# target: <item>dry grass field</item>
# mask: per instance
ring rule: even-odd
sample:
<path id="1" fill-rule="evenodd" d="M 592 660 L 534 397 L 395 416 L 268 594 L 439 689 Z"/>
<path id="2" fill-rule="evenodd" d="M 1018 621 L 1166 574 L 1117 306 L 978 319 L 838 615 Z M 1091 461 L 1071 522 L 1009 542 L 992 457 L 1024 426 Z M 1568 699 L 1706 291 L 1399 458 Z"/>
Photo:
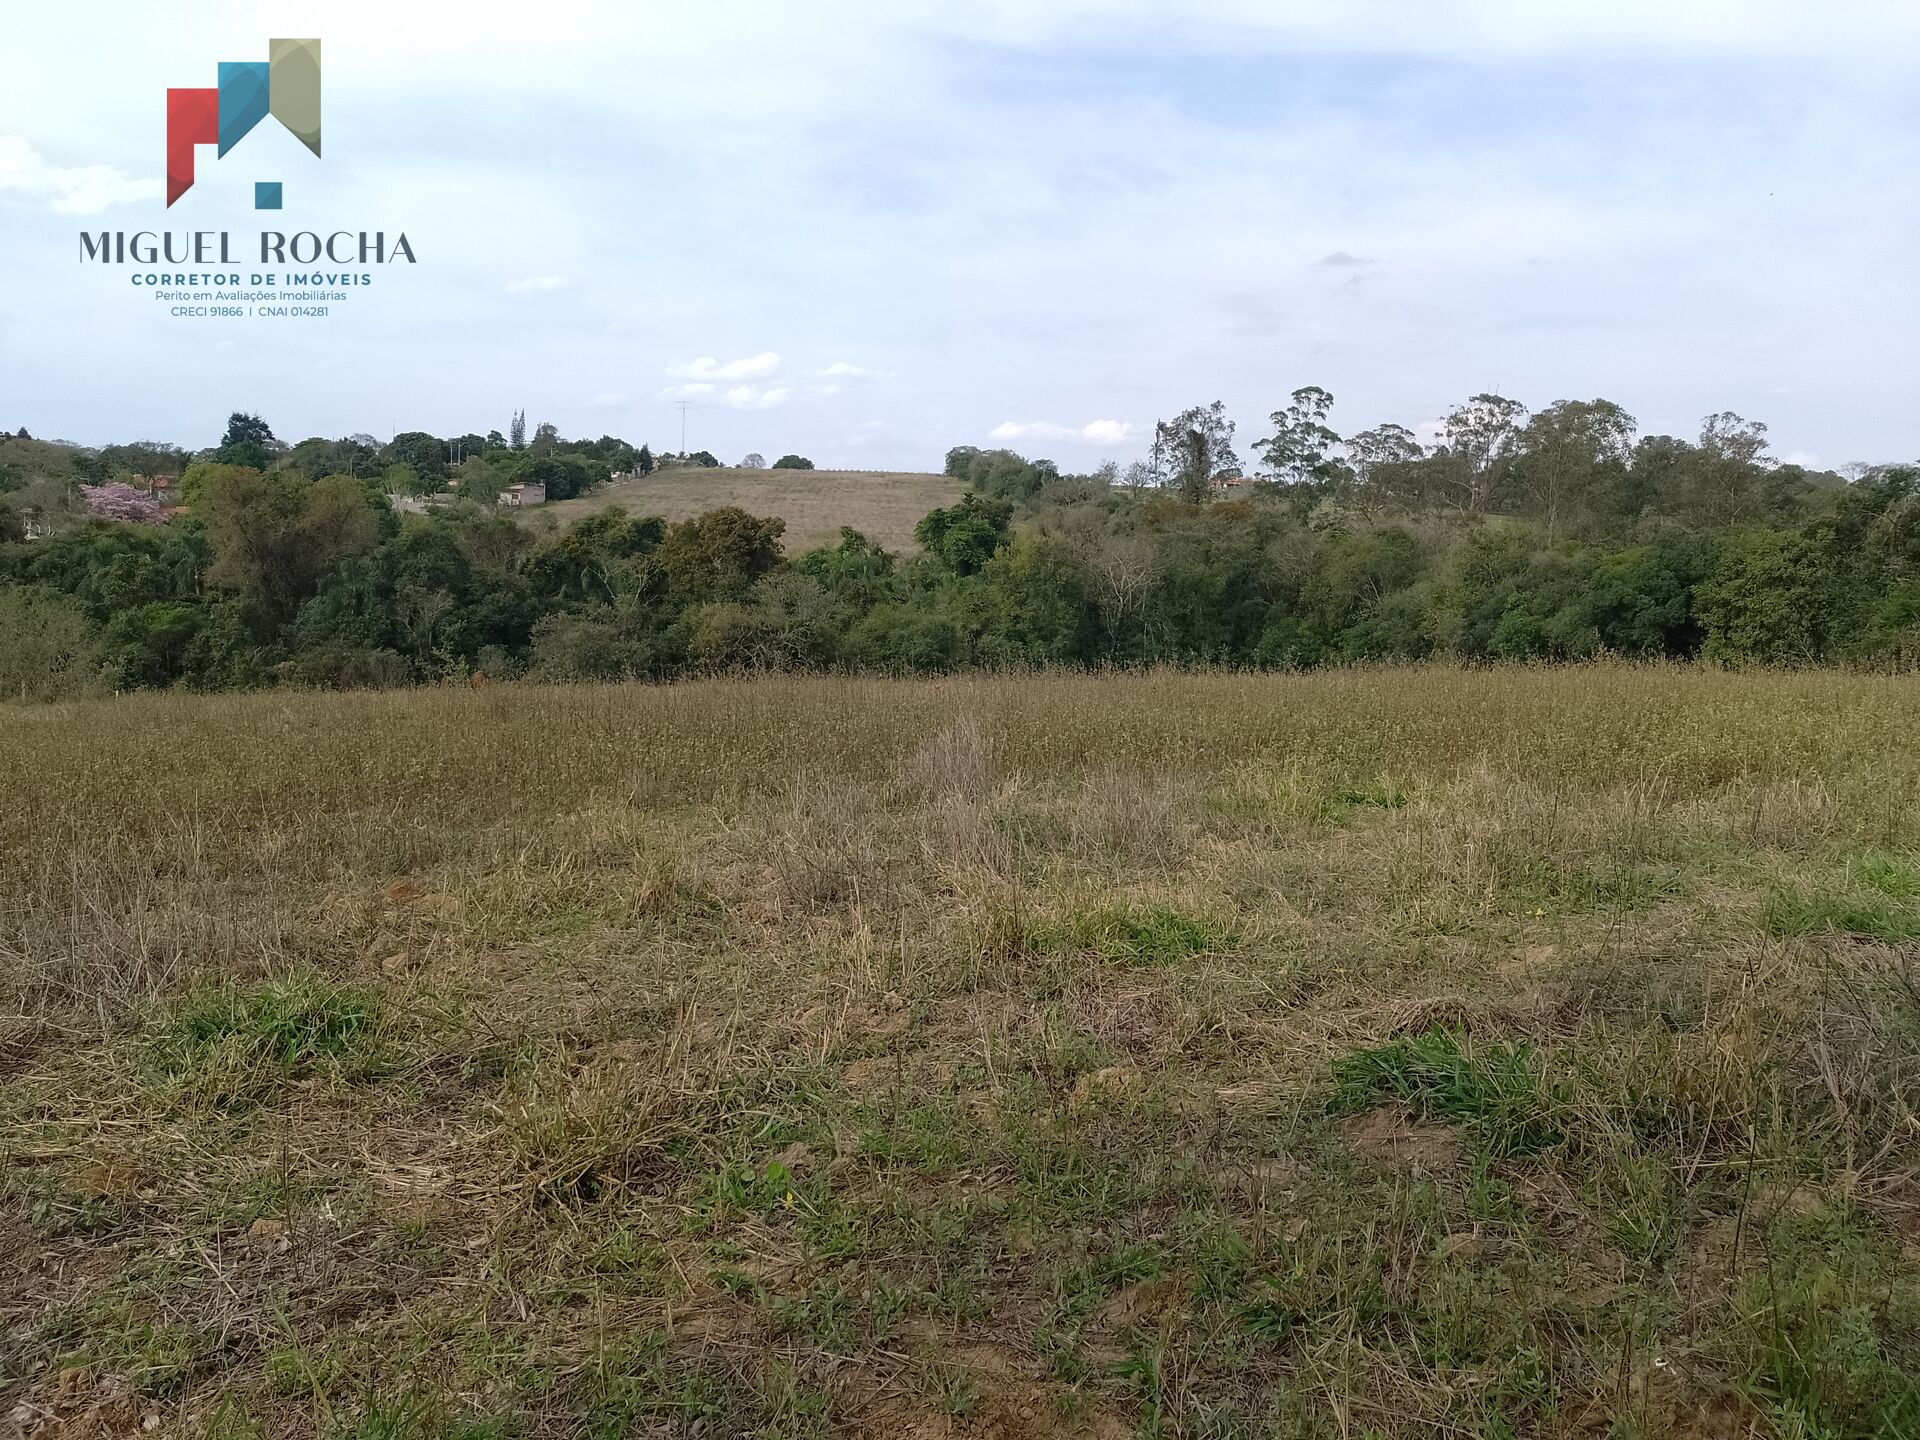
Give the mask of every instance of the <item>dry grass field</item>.
<path id="1" fill-rule="evenodd" d="M 27 1436 L 617 1437 L 1299 1437 L 1896 1438 L 1920 1432 L 1920 685 L 1905 678 L 1596 669 L 884 680 L 784 679 L 645 687 L 133 699 L 7 712 L 0 797 L 0 1429 Z"/>
<path id="2" fill-rule="evenodd" d="M 786 521 L 785 548 L 790 555 L 837 542 L 841 526 L 850 526 L 894 552 L 914 551 L 913 527 L 930 511 L 957 503 L 965 489 L 961 482 L 940 474 L 691 468 L 673 468 L 632 480 L 615 482 L 579 499 L 557 502 L 536 512 L 568 522 L 617 504 L 638 515 L 658 515 L 670 521 L 689 519 L 712 509 L 735 505 L 755 515 L 779 517 Z"/>

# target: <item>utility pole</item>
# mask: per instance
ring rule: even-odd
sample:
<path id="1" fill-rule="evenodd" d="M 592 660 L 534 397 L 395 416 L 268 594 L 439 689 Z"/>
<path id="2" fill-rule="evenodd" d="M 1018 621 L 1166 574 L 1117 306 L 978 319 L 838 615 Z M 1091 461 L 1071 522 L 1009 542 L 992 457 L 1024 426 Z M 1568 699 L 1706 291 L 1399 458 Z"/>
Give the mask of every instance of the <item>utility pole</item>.
<path id="1" fill-rule="evenodd" d="M 682 401 L 676 403 L 681 413 L 682 425 L 682 448 L 680 453 L 684 457 L 687 453 L 687 415 L 692 406 L 692 402 Z"/>

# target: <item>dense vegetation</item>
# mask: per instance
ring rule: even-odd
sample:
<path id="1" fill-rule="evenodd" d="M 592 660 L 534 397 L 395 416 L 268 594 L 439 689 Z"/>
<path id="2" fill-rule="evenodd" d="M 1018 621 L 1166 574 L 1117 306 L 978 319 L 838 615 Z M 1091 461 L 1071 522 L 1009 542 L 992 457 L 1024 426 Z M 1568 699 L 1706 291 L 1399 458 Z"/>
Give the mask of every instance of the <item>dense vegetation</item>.
<path id="1" fill-rule="evenodd" d="M 491 503 L 508 484 L 528 479 L 560 499 L 656 462 L 651 450 L 614 439 L 564 442 L 550 426 L 444 440 L 422 433 L 281 445 L 257 417 L 236 415 L 220 445 L 197 456 L 152 444 L 82 451 L 17 437 L 1 442 L 0 569 L 0 694 L 52 696 L 100 688 L 394 685 L 486 673 L 564 679 L 658 678 L 714 669 L 845 668 L 933 673 L 977 666 L 1190 663 L 1286 668 L 1377 659 L 1572 660 L 1606 654 L 1731 662 L 1908 664 L 1920 646 L 1920 466 L 1857 467 L 1848 477 L 1772 462 L 1764 427 L 1727 413 L 1707 418 L 1697 441 L 1638 435 L 1634 420 L 1610 402 L 1560 402 L 1536 413 L 1487 394 L 1455 409 L 1431 448 L 1395 425 L 1340 437 L 1325 391 L 1297 391 L 1243 468 L 1222 406 L 1198 407 L 1158 426 L 1146 460 L 1077 477 L 1002 450 L 954 449 L 946 469 L 971 487 L 963 501 L 920 522 L 917 555 L 893 555 L 849 529 L 833 547 L 785 555 L 779 522 L 727 508 L 676 524 L 610 509 L 562 530 L 523 523 Z M 145 514 L 137 487 L 178 475 L 179 506 Z M 425 515 L 396 515 L 393 494 L 445 499 Z"/>

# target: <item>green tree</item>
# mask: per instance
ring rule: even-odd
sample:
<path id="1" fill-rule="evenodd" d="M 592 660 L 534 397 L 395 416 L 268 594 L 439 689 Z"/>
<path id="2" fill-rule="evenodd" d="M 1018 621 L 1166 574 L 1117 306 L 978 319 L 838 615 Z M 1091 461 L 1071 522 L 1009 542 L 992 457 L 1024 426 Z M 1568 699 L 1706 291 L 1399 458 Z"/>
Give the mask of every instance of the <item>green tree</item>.
<path id="1" fill-rule="evenodd" d="M 1312 558 L 1310 569 L 1300 588 L 1297 610 L 1317 648 L 1358 658 L 1385 658 L 1375 653 L 1357 655 L 1348 640 L 1350 632 L 1366 630 L 1369 617 L 1389 596 L 1413 584 L 1423 574 L 1422 554 L 1413 533 L 1402 527 L 1388 526 L 1377 529 L 1330 536 Z"/>
<path id="2" fill-rule="evenodd" d="M 1560 401 L 1534 415 L 1519 435 L 1513 467 L 1514 483 L 1532 512 L 1546 524 L 1546 544 L 1553 545 L 1564 527 L 1585 514 L 1612 477 L 1624 473 L 1632 454 L 1637 423 L 1623 408 L 1605 399 L 1588 402 Z"/>
<path id="3" fill-rule="evenodd" d="M 346 474 L 356 477 L 379 473 L 379 448 L 356 437 L 329 440 L 317 436 L 301 441 L 292 447 L 280 462 L 281 467 L 297 471 L 313 481 L 334 474 Z"/>
<path id="4" fill-rule="evenodd" d="M 849 527 L 842 526 L 838 545 L 806 551 L 795 563 L 796 570 L 812 578 L 826 591 L 865 609 L 892 593 L 895 570 L 894 557 L 875 542 Z"/>
<path id="5" fill-rule="evenodd" d="M 450 474 L 448 482 L 462 500 L 483 506 L 493 506 L 510 481 L 510 466 L 500 462 L 510 453 L 503 450 L 490 450 L 484 454 L 468 458 Z"/>
<path id="6" fill-rule="evenodd" d="M 1424 450 L 1414 433 L 1399 424 L 1384 424 L 1354 435 L 1346 443 L 1348 468 L 1352 476 L 1351 497 L 1363 513 L 1371 514 L 1396 500 L 1414 498 L 1406 471 L 1424 457 Z"/>
<path id="7" fill-rule="evenodd" d="M 510 650 L 525 646 L 538 611 L 529 582 L 495 546 L 505 532 L 526 533 L 509 519 L 489 513 L 446 512 L 406 525 L 375 550 L 335 568 L 300 611 L 294 631 L 298 646 L 364 652 L 384 650 L 404 657 L 417 675 L 465 674 L 489 647 Z"/>
<path id="8" fill-rule="evenodd" d="M 1694 590 L 1706 573 L 1711 547 L 1705 539 L 1682 531 L 1669 530 L 1648 544 L 1601 556 L 1589 581 L 1591 611 L 1602 645 L 1613 653 L 1636 657 L 1689 658 L 1698 652 L 1703 636 L 1694 608 Z"/>
<path id="9" fill-rule="evenodd" d="M 103 661 L 117 688 L 166 688 L 189 675 L 194 643 L 209 613 L 203 604 L 177 600 L 159 601 L 115 613 L 105 630 L 102 642 Z"/>
<path id="10" fill-rule="evenodd" d="M 1092 659 L 1099 630 L 1098 611 L 1089 597 L 1088 578 L 1081 568 L 1077 551 L 1053 536 L 1022 532 L 986 564 L 981 575 L 987 587 L 988 609 L 979 642 L 981 659 L 993 664 L 1074 664 Z"/>
<path id="11" fill-rule="evenodd" d="M 970 449 L 958 476 L 983 498 L 1021 504 L 1031 499 L 1047 484 L 1059 478 L 1051 463 L 1045 460 L 1030 462 L 1010 450 L 998 449 L 984 452 Z"/>
<path id="12" fill-rule="evenodd" d="M 432 493 L 443 485 L 447 467 L 447 447 L 442 440 L 425 432 L 403 432 L 394 436 L 385 450 L 389 463 L 407 466 L 420 477 L 426 487 L 421 493 Z"/>
<path id="13" fill-rule="evenodd" d="M 1703 658 L 1724 663 L 1753 662 L 1781 664 L 1810 663 L 1823 658 L 1826 650 L 1826 618 L 1832 609 L 1831 570 L 1808 537 L 1766 529 L 1753 529 L 1729 535 L 1721 542 L 1710 574 L 1697 586 L 1696 603 L 1704 631 Z"/>
<path id="14" fill-rule="evenodd" d="M 725 507 L 670 526 L 658 554 L 673 596 L 684 602 L 695 603 L 743 599 L 754 583 L 781 563 L 780 537 L 786 528 L 783 519 L 755 517 L 736 507 Z"/>
<path id="15" fill-rule="evenodd" d="M 1156 423 L 1156 449 L 1169 457 L 1170 473 L 1182 499 L 1193 504 L 1204 504 L 1210 499 L 1214 480 L 1240 473 L 1240 462 L 1233 448 L 1234 422 L 1226 417 L 1223 401 L 1214 401 L 1211 405 L 1191 407 L 1171 420 Z"/>
<path id="16" fill-rule="evenodd" d="M 510 480 L 543 484 L 548 501 L 571 499 L 596 489 L 608 481 L 610 473 L 607 463 L 579 454 L 544 454 L 530 460 L 525 460 L 510 473 Z"/>
<path id="17" fill-rule="evenodd" d="M 932 600 L 915 605 L 893 603 L 877 606 L 858 622 L 846 638 L 844 650 L 847 658 L 864 668 L 891 673 L 943 673 L 958 668 L 967 658 L 966 641 L 959 624 L 947 612 L 942 601 Z"/>
<path id="18" fill-rule="evenodd" d="M 0 587 L 0 658 L 0 697 L 45 701 L 79 698 L 104 689 L 97 632 L 82 606 L 70 596 L 43 587 Z"/>
<path id="19" fill-rule="evenodd" d="M 269 426 L 259 415 L 233 411 L 221 442 L 211 457 L 215 463 L 264 470 L 270 462 L 276 446 L 275 438 Z"/>
<path id="20" fill-rule="evenodd" d="M 1592 563 L 1591 554 L 1570 555 L 1541 548 L 1539 534 L 1527 525 L 1477 526 L 1454 548 L 1437 580 L 1432 623 L 1437 646 L 1461 658 L 1572 659 L 1596 653 L 1600 643 L 1587 582 Z"/>
<path id="21" fill-rule="evenodd" d="M 1766 424 L 1745 420 L 1733 412 L 1721 412 L 1705 418 L 1690 474 L 1689 497 L 1693 513 L 1704 523 L 1716 527 L 1729 527 L 1761 518 L 1766 476 L 1769 466 Z"/>
<path id="22" fill-rule="evenodd" d="M 970 492 L 955 506 L 931 512 L 916 525 L 914 539 L 955 576 L 966 576 L 978 573 L 1007 539 L 1013 512 L 1011 504 L 1004 501 L 988 500 Z"/>
<path id="23" fill-rule="evenodd" d="M 1273 412 L 1270 417 L 1276 434 L 1258 444 L 1256 452 L 1278 481 L 1287 485 L 1325 484 L 1345 477 L 1334 453 L 1342 444 L 1341 437 L 1327 425 L 1335 401 L 1332 394 L 1315 385 L 1294 390 L 1287 408 Z"/>
<path id="24" fill-rule="evenodd" d="M 195 508 L 204 521 L 213 558 L 207 581 L 246 597 L 269 625 L 285 624 L 333 566 L 378 544 L 383 517 L 372 507 L 367 490 L 348 476 L 333 476 L 310 484 L 285 472 L 268 475 L 242 468 L 223 470 L 205 479 Z"/>
<path id="25" fill-rule="evenodd" d="M 186 452 L 176 445 L 146 441 L 103 447 L 99 459 L 110 476 L 130 475 L 141 478 L 181 475 L 187 462 Z"/>
<path id="26" fill-rule="evenodd" d="M 1481 514 L 1493 508 L 1527 414 L 1524 405 L 1499 395 L 1482 393 L 1450 411 L 1444 423 L 1445 443 L 1438 458 L 1437 475 L 1447 502 L 1465 514 Z"/>
<path id="27" fill-rule="evenodd" d="M 726 601 L 699 605 L 688 616 L 688 653 L 697 663 L 714 668 L 744 667 L 762 670 L 804 669 L 829 663 L 850 620 L 846 608 L 808 576 L 790 571 L 776 571 L 755 584 L 748 603 Z"/>
<path id="28" fill-rule="evenodd" d="M 1147 502 L 1139 516 L 1143 533 L 1152 547 L 1152 588 L 1147 597 L 1140 639 L 1141 658 L 1199 662 L 1230 662 L 1250 656 L 1271 610 L 1277 570 L 1274 544 L 1283 521 L 1282 513 L 1235 506 L 1194 506 L 1182 500 L 1157 499 Z"/>
<path id="29" fill-rule="evenodd" d="M 666 675 L 687 659 L 684 642 L 660 626 L 658 615 L 635 597 L 623 597 L 617 602 L 583 610 L 554 613 L 541 618 L 533 629 L 531 674 L 540 679 L 613 681 Z"/>
<path id="30" fill-rule="evenodd" d="M 653 592 L 664 586 L 665 573 L 646 563 L 665 539 L 667 525 L 657 517 L 634 517 L 620 506 L 611 506 L 542 541 L 525 561 L 525 573 L 538 594 L 547 600 L 569 605 L 610 603 L 624 595 L 642 595 L 657 598 Z"/>
<path id="31" fill-rule="evenodd" d="M 781 469 L 811 470 L 815 468 L 813 462 L 805 457 L 791 453 L 782 456 L 774 462 L 771 468 Z"/>

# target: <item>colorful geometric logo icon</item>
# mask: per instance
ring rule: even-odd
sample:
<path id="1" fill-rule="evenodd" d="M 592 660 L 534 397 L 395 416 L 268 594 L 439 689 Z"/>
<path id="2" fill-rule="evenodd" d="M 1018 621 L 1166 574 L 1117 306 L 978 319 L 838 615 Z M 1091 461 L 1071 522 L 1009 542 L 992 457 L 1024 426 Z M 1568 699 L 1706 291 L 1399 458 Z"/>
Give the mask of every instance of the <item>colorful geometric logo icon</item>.
<path id="1" fill-rule="evenodd" d="M 215 143 L 222 158 L 263 119 L 272 114 L 317 157 L 321 154 L 321 41 L 317 39 L 274 39 L 269 42 L 270 59 L 265 62 L 219 62 L 217 89 L 168 89 L 167 94 L 167 204 L 170 208 L 194 183 L 195 146 Z M 280 182 L 258 182 L 255 188 L 257 209 L 280 208 L 282 189 Z"/>

